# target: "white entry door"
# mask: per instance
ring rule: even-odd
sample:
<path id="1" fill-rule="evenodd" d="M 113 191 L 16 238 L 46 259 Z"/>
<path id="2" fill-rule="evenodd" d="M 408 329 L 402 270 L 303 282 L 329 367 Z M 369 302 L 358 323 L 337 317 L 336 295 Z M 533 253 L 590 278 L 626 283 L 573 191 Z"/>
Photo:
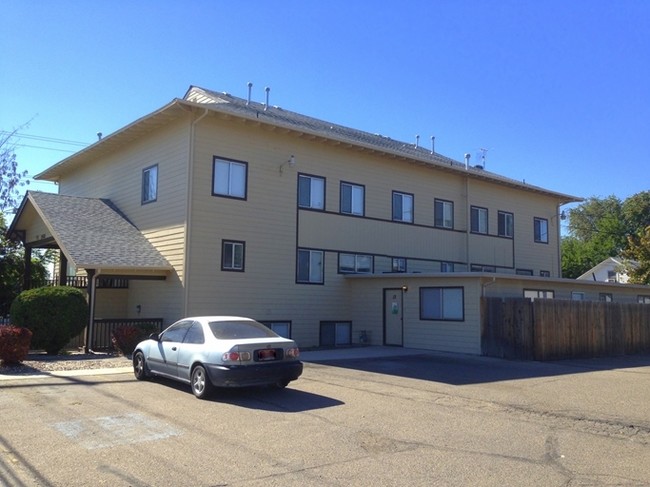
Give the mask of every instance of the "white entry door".
<path id="1" fill-rule="evenodd" d="M 403 346 L 403 299 L 402 288 L 396 289 L 384 289 L 384 345 Z"/>

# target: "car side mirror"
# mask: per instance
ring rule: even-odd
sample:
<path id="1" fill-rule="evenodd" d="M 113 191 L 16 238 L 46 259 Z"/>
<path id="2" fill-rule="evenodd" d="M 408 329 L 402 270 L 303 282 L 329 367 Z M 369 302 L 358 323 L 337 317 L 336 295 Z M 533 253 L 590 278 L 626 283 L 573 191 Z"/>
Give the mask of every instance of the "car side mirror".
<path id="1" fill-rule="evenodd" d="M 156 340 L 154 341 L 159 341 L 159 334 L 155 333 L 153 333 L 149 335 L 149 339 Z"/>

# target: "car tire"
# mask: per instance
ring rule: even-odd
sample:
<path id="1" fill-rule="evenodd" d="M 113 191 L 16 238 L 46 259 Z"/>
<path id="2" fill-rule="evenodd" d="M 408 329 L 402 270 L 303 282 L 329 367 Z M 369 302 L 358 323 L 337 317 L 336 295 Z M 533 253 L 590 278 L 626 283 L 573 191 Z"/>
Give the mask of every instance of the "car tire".
<path id="1" fill-rule="evenodd" d="M 209 396 L 213 390 L 213 386 L 208 376 L 205 368 L 201 365 L 196 365 L 192 371 L 191 378 L 191 388 L 194 395 L 199 399 L 203 399 Z"/>
<path id="2" fill-rule="evenodd" d="M 143 353 L 139 351 L 134 354 L 133 359 L 134 375 L 137 380 L 145 380 L 149 377 L 149 373 L 148 373 L 146 361 Z"/>
<path id="3" fill-rule="evenodd" d="M 287 387 L 290 381 L 288 380 L 281 380 L 275 383 L 275 387 L 279 389 L 283 389 Z"/>

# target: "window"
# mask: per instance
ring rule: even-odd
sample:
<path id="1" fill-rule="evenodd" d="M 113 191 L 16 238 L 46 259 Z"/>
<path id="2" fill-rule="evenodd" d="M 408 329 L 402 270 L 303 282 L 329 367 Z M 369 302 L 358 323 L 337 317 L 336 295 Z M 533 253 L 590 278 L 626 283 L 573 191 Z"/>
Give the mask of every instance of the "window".
<path id="1" fill-rule="evenodd" d="M 585 297 L 584 292 L 571 292 L 571 300 L 582 301 L 583 301 Z"/>
<path id="2" fill-rule="evenodd" d="M 496 270 L 495 266 L 490 266 L 475 264 L 471 264 L 470 269 L 471 272 L 488 272 L 492 273 L 496 272 Z"/>
<path id="3" fill-rule="evenodd" d="M 269 327 L 272 331 L 281 336 L 285 338 L 291 338 L 291 323 L 288 321 L 276 321 L 268 322 L 266 321 L 262 323 Z"/>
<path id="4" fill-rule="evenodd" d="M 193 320 L 184 320 L 173 325 L 164 332 L 161 336 L 160 341 L 163 342 L 176 342 L 181 343 L 190 327 L 194 324 Z"/>
<path id="5" fill-rule="evenodd" d="M 533 270 L 527 269 L 516 269 L 516 274 L 519 275 L 533 276 Z"/>
<path id="6" fill-rule="evenodd" d="M 526 289 L 524 289 L 524 298 L 535 299 L 554 299 L 554 291 L 550 290 Z"/>
<path id="7" fill-rule="evenodd" d="M 441 262 L 440 264 L 441 272 L 454 272 L 454 263 L 448 262 Z"/>
<path id="8" fill-rule="evenodd" d="M 612 302 L 613 300 L 613 295 L 610 293 L 599 293 L 599 301 L 606 302 Z"/>
<path id="9" fill-rule="evenodd" d="M 607 273 L 607 282 L 617 282 L 617 272 L 613 270 L 608 270 Z"/>
<path id="10" fill-rule="evenodd" d="M 502 237 L 513 238 L 514 234 L 514 215 L 508 212 L 498 211 L 498 235 Z"/>
<path id="11" fill-rule="evenodd" d="M 471 226 L 471 232 L 473 233 L 488 234 L 488 211 L 486 208 L 482 208 L 473 206 L 472 205 L 470 214 Z"/>
<path id="12" fill-rule="evenodd" d="M 391 268 L 392 272 L 406 272 L 407 268 L 407 262 L 405 258 L 392 258 L 392 264 Z"/>
<path id="13" fill-rule="evenodd" d="M 373 261 L 372 256 L 357 254 L 345 254 L 341 253 L 339 256 L 339 273 L 372 273 L 372 265 Z"/>
<path id="14" fill-rule="evenodd" d="M 364 198 L 365 190 L 364 186 L 342 182 L 340 189 L 340 209 L 341 213 L 364 216 L 364 211 L 365 202 Z"/>
<path id="15" fill-rule="evenodd" d="M 201 323 L 195 322 L 187 332 L 183 342 L 186 344 L 203 344 L 205 341 L 203 330 Z"/>
<path id="16" fill-rule="evenodd" d="M 534 241 L 537 243 L 548 243 L 548 220 L 540 218 L 534 218 Z"/>
<path id="17" fill-rule="evenodd" d="M 464 321 L 464 288 L 460 287 L 428 287 L 426 288 L 420 288 L 420 320 Z"/>
<path id="18" fill-rule="evenodd" d="M 212 191 L 213 195 L 224 196 L 228 197 L 246 199 L 247 175 L 247 163 L 238 161 L 230 160 L 214 157 L 213 164 L 213 186 Z"/>
<path id="19" fill-rule="evenodd" d="M 299 249 L 297 257 L 297 282 L 302 283 L 322 284 L 324 280 L 323 277 L 323 251 L 307 250 Z"/>
<path id="20" fill-rule="evenodd" d="M 434 204 L 434 225 L 437 227 L 452 229 L 454 225 L 453 202 L 449 201 L 435 199 Z"/>
<path id="21" fill-rule="evenodd" d="M 643 304 L 650 304 L 650 296 L 646 295 L 639 295 L 637 299 L 638 303 Z"/>
<path id="22" fill-rule="evenodd" d="M 222 265 L 221 269 L 225 271 L 244 271 L 244 260 L 245 242 L 231 241 L 224 240 L 222 243 Z"/>
<path id="23" fill-rule="evenodd" d="M 413 195 L 399 192 L 393 192 L 392 197 L 392 220 L 397 221 L 412 223 L 413 221 Z"/>
<path id="24" fill-rule="evenodd" d="M 544 270 L 540 270 L 540 277 L 550 277 L 550 271 Z"/>
<path id="25" fill-rule="evenodd" d="M 157 201 L 158 171 L 158 167 L 159 166 L 156 165 L 143 169 L 142 178 L 142 195 L 141 200 L 142 204 L 153 202 Z"/>
<path id="26" fill-rule="evenodd" d="M 299 175 L 298 188 L 298 203 L 300 207 L 320 210 L 324 210 L 325 206 L 325 179 L 319 177 L 303 175 Z"/>
<path id="27" fill-rule="evenodd" d="M 342 346 L 351 344 L 351 322 L 339 322 L 325 321 L 320 323 L 320 346 Z"/>

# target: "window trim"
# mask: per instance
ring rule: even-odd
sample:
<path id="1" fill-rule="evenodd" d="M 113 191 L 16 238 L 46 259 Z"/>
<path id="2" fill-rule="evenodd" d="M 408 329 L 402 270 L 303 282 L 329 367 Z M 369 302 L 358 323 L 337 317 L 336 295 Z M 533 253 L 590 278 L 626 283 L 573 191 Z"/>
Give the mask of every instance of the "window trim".
<path id="1" fill-rule="evenodd" d="M 341 181 L 339 191 L 340 195 L 339 208 L 340 213 L 342 214 L 354 216 L 365 216 L 365 185 L 363 185 L 346 181 Z M 361 207 L 360 212 L 354 212 L 354 199 L 353 197 L 355 188 L 359 188 L 362 192 L 361 199 Z M 350 188 L 350 211 L 344 211 L 343 206 L 343 187 L 345 186 Z"/>
<path id="2" fill-rule="evenodd" d="M 374 259 L 373 255 L 369 254 L 365 254 L 345 252 L 339 252 L 338 257 L 338 274 L 374 274 Z M 354 257 L 354 270 L 350 271 L 344 270 L 341 269 L 341 256 L 350 256 Z M 370 267 L 368 271 L 359 271 L 359 257 L 370 258 Z"/>
<path id="3" fill-rule="evenodd" d="M 221 270 L 228 272 L 245 272 L 245 246 L 246 242 L 242 241 L 227 239 L 222 239 L 222 243 L 221 250 L 222 254 L 221 259 Z M 241 268 L 235 267 L 233 262 L 233 267 L 227 267 L 225 260 L 225 249 L 226 245 L 232 245 L 233 249 L 232 255 L 234 261 L 235 254 L 234 250 L 235 246 L 241 246 L 242 250 L 242 259 Z"/>
<path id="4" fill-rule="evenodd" d="M 325 252 L 322 250 L 306 248 L 298 248 L 296 254 L 296 284 L 320 285 L 324 285 L 325 269 Z M 311 280 L 311 255 L 318 252 L 321 256 L 321 273 L 319 281 L 315 280 Z M 300 252 L 309 252 L 309 280 L 300 280 Z"/>
<path id="5" fill-rule="evenodd" d="M 241 200 L 247 200 L 248 186 L 248 162 L 234 159 L 227 158 L 215 155 L 213 157 L 212 172 L 212 196 L 226 198 Z M 230 170 L 229 171 L 228 193 L 220 193 L 216 192 L 216 170 L 218 161 L 219 162 L 228 164 L 230 169 L 233 165 L 243 166 L 244 170 L 243 196 L 236 195 L 232 194 L 232 190 L 231 186 L 232 182 Z"/>
<path id="6" fill-rule="evenodd" d="M 391 198 L 391 217 L 392 221 L 396 222 L 412 224 L 414 223 L 415 201 L 415 195 L 411 193 L 400 191 L 393 190 Z M 403 197 L 409 197 L 411 202 L 411 219 L 409 220 L 403 219 L 404 214 L 403 205 Z M 396 195 L 402 197 L 402 218 L 395 218 L 395 199 Z"/>
<path id="7" fill-rule="evenodd" d="M 534 239 L 535 243 L 539 243 L 548 244 L 549 242 L 549 230 L 548 219 L 543 218 L 539 217 L 534 217 Z M 546 230 L 545 235 L 545 239 L 543 239 L 542 226 L 542 222 L 544 225 Z"/>
<path id="8" fill-rule="evenodd" d="M 321 176 L 303 173 L 300 173 L 296 176 L 298 177 L 297 192 L 297 204 L 298 208 L 310 210 L 315 211 L 325 211 L 326 207 L 326 203 L 327 183 L 326 178 Z M 312 206 L 312 202 L 311 195 L 312 185 L 311 180 L 321 180 L 323 184 L 322 187 L 322 207 L 318 207 Z M 300 200 L 300 182 L 302 178 L 310 180 L 310 202 L 309 206 L 301 205 Z"/>
<path id="9" fill-rule="evenodd" d="M 454 210 L 454 202 L 449 200 L 434 198 L 434 227 L 441 229 L 453 230 L 455 225 Z M 451 224 L 449 225 L 446 224 L 445 215 L 446 211 L 445 210 L 448 206 L 451 211 Z M 440 219 L 438 215 L 438 210 L 439 206 L 441 209 Z"/>
<path id="10" fill-rule="evenodd" d="M 513 239 L 514 237 L 514 213 L 500 210 L 498 212 L 498 218 L 497 233 L 499 237 Z M 509 216 L 511 221 L 511 234 L 508 234 L 507 218 L 505 218 Z M 501 218 L 504 217 L 504 232 L 501 231 Z"/>
<path id="11" fill-rule="evenodd" d="M 159 168 L 158 164 L 153 164 L 153 165 L 143 168 L 142 172 L 141 191 L 141 204 L 143 205 L 155 202 L 157 201 L 158 187 L 158 178 Z M 145 174 L 148 174 L 155 169 L 155 184 L 153 194 L 154 192 L 153 198 L 147 200 L 146 196 L 149 192 L 145 188 Z M 152 178 L 148 177 L 147 182 Z"/>
<path id="12" fill-rule="evenodd" d="M 489 235 L 489 210 L 484 207 L 476 206 L 472 205 L 470 208 L 470 233 L 481 235 Z M 476 227 L 477 227 L 476 231 L 474 228 L 475 216 L 475 210 L 477 215 L 484 213 L 485 215 L 485 230 L 481 232 L 480 224 L 481 220 L 479 217 L 476 221 L 477 223 Z"/>
<path id="13" fill-rule="evenodd" d="M 421 321 L 434 321 L 457 322 L 465 322 L 465 311 L 464 288 L 463 286 L 427 286 L 425 287 L 420 287 L 419 292 L 419 313 Z M 453 291 L 461 290 L 461 294 L 460 294 L 462 314 L 461 318 L 450 318 L 444 316 L 444 291 Z M 424 296 L 424 292 L 433 290 L 441 290 L 441 318 L 433 317 L 426 317 L 423 310 Z"/>

